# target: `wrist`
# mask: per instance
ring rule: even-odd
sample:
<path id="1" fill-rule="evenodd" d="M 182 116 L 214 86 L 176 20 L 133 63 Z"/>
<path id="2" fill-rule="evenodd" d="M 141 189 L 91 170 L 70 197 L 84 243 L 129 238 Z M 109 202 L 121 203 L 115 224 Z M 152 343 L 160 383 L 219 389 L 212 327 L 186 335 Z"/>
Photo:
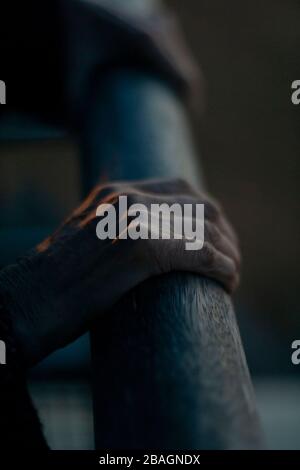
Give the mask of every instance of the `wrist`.
<path id="1" fill-rule="evenodd" d="M 0 288 L 2 301 L 6 310 L 10 316 L 12 332 L 14 336 L 16 343 L 27 365 L 31 365 L 39 360 L 42 348 L 38 322 L 41 310 L 47 301 L 45 294 L 41 289 L 42 281 L 38 257 L 33 256 L 20 259 L 17 263 L 5 267 L 0 273 Z"/>

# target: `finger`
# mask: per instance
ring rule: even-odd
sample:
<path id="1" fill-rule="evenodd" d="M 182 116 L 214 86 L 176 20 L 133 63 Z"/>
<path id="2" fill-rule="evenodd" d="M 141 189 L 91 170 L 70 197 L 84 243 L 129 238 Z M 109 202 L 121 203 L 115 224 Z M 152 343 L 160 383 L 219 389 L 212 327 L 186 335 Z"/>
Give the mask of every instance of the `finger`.
<path id="1" fill-rule="evenodd" d="M 160 256 L 160 261 L 162 269 L 173 270 L 183 270 L 201 274 L 218 281 L 223 285 L 228 292 L 233 292 L 236 288 L 239 282 L 239 278 L 235 262 L 229 257 L 222 253 L 214 247 L 209 242 L 205 242 L 202 250 L 188 251 L 185 248 L 185 239 L 180 240 L 155 240 L 153 241 L 156 246 L 156 250 L 159 250 Z"/>
<path id="2" fill-rule="evenodd" d="M 236 244 L 232 242 L 231 238 L 228 238 L 227 234 L 221 231 L 216 224 L 206 221 L 205 226 L 205 240 L 210 242 L 215 248 L 225 255 L 234 260 L 234 261 L 238 270 L 241 264 L 241 258 L 239 250 Z"/>
<path id="3" fill-rule="evenodd" d="M 238 250 L 239 248 L 239 239 L 236 232 L 231 224 L 226 217 L 222 214 L 218 222 L 221 230 L 222 231 L 226 234 L 229 239 L 234 243 Z"/>
<path id="4" fill-rule="evenodd" d="M 239 281 L 239 277 L 235 262 L 228 256 L 222 253 L 209 243 L 209 242 L 205 242 L 203 248 L 196 253 L 198 272 L 218 281 L 224 286 L 227 291 L 231 293 L 235 290 L 237 286 Z"/>
<path id="5" fill-rule="evenodd" d="M 224 213 L 224 211 L 218 202 L 213 199 L 214 198 L 204 199 L 205 211 L 205 218 L 217 224 L 222 232 L 224 232 L 232 242 L 238 246 L 239 244 L 238 236 Z"/>
<path id="6" fill-rule="evenodd" d="M 199 193 L 188 182 L 183 179 L 179 178 L 174 178 L 172 179 L 156 179 L 140 180 L 136 181 L 116 183 L 116 184 L 120 186 L 120 189 L 125 190 L 130 192 L 134 192 L 138 191 L 144 194 L 168 195 L 175 195 L 184 194 L 199 197 Z"/>

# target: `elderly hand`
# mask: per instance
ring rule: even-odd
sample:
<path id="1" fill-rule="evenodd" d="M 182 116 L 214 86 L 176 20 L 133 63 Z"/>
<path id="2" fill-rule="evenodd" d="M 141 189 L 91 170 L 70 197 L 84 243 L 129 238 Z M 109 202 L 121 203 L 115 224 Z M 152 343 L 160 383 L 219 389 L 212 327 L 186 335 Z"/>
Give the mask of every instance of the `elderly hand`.
<path id="1" fill-rule="evenodd" d="M 29 364 L 36 362 L 58 348 L 64 346 L 87 330 L 92 320 L 103 314 L 124 294 L 141 282 L 150 277 L 176 270 L 192 271 L 219 281 L 229 293 L 238 286 L 240 258 L 237 240 L 233 230 L 218 205 L 206 194 L 200 193 L 181 180 L 160 181 L 110 183 L 106 185 L 97 186 L 82 204 L 61 226 L 58 230 L 38 246 L 30 256 L 3 270 L 0 278 L 12 316 L 15 334 L 25 358 Z M 186 236 L 167 239 L 139 238 L 135 240 L 118 236 L 114 239 L 99 239 L 95 233 L 100 219 L 97 215 L 97 209 L 100 204 L 113 204 L 121 220 L 126 219 L 125 233 L 134 221 L 128 214 L 119 214 L 118 200 L 120 196 L 127 196 L 129 207 L 133 204 L 142 204 L 150 210 L 151 204 L 178 204 L 182 207 L 186 204 L 204 204 L 205 223 L 204 228 L 204 244 L 201 250 L 186 250 Z M 197 222 L 193 214 L 193 224 Z M 183 211 L 183 224 L 186 217 Z M 171 230 L 174 236 L 174 226 Z"/>

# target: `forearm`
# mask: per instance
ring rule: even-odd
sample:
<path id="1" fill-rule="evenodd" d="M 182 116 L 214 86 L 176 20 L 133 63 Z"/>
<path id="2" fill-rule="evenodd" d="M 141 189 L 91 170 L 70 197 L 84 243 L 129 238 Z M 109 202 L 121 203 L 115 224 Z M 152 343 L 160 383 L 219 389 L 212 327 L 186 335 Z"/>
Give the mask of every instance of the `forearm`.
<path id="1" fill-rule="evenodd" d="M 26 367 L 30 367 L 41 360 L 51 352 L 57 348 L 58 334 L 59 326 L 55 320 L 56 319 L 55 312 L 51 312 L 52 308 L 54 311 L 55 296 L 51 289 L 53 276 L 51 273 L 50 264 L 41 259 L 36 253 L 19 259 L 16 263 L 3 268 L 0 272 L 0 292 L 5 308 L 9 312 L 12 331 L 16 343 L 22 357 L 23 362 Z"/>
<path id="2" fill-rule="evenodd" d="M 1 451 L 10 451 L 16 449 L 32 449 L 47 450 L 47 445 L 42 433 L 41 426 L 36 412 L 33 406 L 28 392 L 26 380 L 26 366 L 23 360 L 23 356 L 18 346 L 18 342 L 15 336 L 14 330 L 12 322 L 11 307 L 3 298 L 1 293 L 4 289 L 3 280 L 0 284 L 0 338 L 5 345 L 5 353 L 6 351 L 5 364 L 0 364 L 0 414 L 1 418 L 0 443 Z"/>

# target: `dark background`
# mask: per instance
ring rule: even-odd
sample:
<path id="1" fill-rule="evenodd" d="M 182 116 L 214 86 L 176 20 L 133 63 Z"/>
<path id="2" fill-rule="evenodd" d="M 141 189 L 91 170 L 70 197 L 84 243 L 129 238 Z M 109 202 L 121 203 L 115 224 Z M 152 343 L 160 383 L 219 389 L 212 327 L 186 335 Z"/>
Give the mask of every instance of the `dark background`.
<path id="1" fill-rule="evenodd" d="M 300 107 L 291 104 L 291 82 L 300 78 L 300 2 L 296 0 L 255 0 L 249 1 L 227 0 L 192 0 L 186 1 L 172 0 L 167 3 L 178 13 L 188 41 L 203 71 L 206 81 L 207 96 L 204 116 L 193 124 L 209 188 L 222 202 L 240 235 L 243 257 L 243 268 L 241 288 L 238 297 L 238 311 L 246 348 L 250 351 L 249 363 L 256 371 L 273 372 L 287 371 L 299 375 L 300 369 L 290 363 L 290 343 L 300 337 L 299 285 L 300 271 L 299 233 L 300 119 Z M 253 329 L 251 323 L 251 317 L 255 324 Z M 260 345 L 259 356 L 255 354 Z"/>

